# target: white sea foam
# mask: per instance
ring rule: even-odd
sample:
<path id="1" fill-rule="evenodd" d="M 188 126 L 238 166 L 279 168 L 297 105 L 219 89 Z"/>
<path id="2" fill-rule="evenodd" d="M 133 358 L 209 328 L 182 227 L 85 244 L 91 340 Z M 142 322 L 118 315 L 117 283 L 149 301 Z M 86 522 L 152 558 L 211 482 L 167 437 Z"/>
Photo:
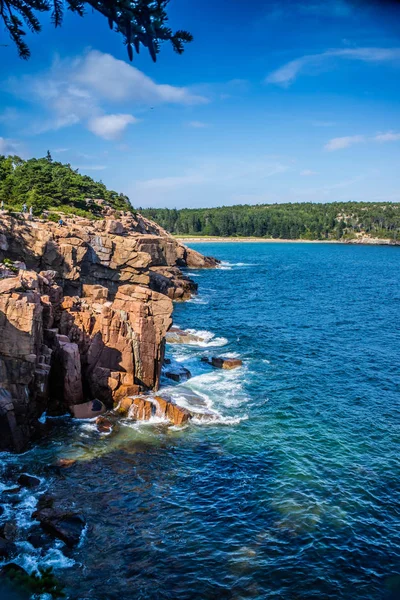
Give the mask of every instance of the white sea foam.
<path id="1" fill-rule="evenodd" d="M 223 337 L 215 337 L 215 334 L 207 330 L 202 330 L 188 329 L 187 332 L 193 335 L 202 339 L 202 341 L 196 342 L 192 342 L 187 345 L 193 345 L 203 347 L 217 347 L 226 345 L 229 341 Z"/>
<path id="2" fill-rule="evenodd" d="M 234 263 L 232 263 L 228 261 L 221 261 L 220 266 L 219 264 L 217 268 L 224 270 L 231 270 L 233 266 L 234 267 L 244 267 L 257 266 L 256 264 L 240 262 Z"/>
<path id="3" fill-rule="evenodd" d="M 209 301 L 207 299 L 194 295 L 196 296 L 192 296 L 187 302 L 188 303 L 202 304 L 205 305 L 209 304 Z"/>
<path id="4" fill-rule="evenodd" d="M 17 545 L 21 552 L 13 561 L 14 562 L 23 568 L 29 573 L 37 572 L 39 566 L 52 567 L 55 569 L 71 568 L 75 563 L 74 559 L 66 557 L 59 548 L 53 547 L 46 551 L 44 555 L 41 555 L 40 550 L 35 548 L 28 542 L 19 542 Z M 63 546 L 62 542 L 56 545 Z"/>
<path id="5" fill-rule="evenodd" d="M 242 416 L 224 416 L 220 414 L 216 414 L 218 415 L 207 417 L 206 419 L 202 418 L 195 417 L 192 419 L 192 423 L 198 425 L 204 426 L 215 425 L 225 425 L 230 426 L 239 424 L 239 423 L 248 419 L 248 415 L 246 414 Z"/>

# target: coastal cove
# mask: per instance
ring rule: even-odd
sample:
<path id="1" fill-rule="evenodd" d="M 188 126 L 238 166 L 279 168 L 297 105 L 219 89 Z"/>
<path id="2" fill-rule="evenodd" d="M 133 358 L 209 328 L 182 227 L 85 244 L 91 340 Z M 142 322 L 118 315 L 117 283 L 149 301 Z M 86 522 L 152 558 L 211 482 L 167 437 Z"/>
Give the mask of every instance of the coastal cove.
<path id="1" fill-rule="evenodd" d="M 40 478 L 39 489 L 20 491 L 17 504 L 3 502 L 7 516 L 18 506 L 18 527 L 36 529 L 30 517 L 40 493 L 48 492 L 82 512 L 87 524 L 79 545 L 70 550 L 61 542 L 51 543 L 46 551 L 24 541 L 15 562 L 29 570 L 40 564 L 53 567 L 70 600 L 160 599 L 322 598 L 352 600 L 394 600 L 399 589 L 398 559 L 394 550 L 400 543 L 396 519 L 400 504 L 398 439 L 400 367 L 398 353 L 400 285 L 398 278 L 398 248 L 328 244 L 205 243 L 189 244 L 193 249 L 221 260 L 220 268 L 207 270 L 185 269 L 184 274 L 199 284 L 199 294 L 186 302 L 174 304 L 173 323 L 201 340 L 184 344 L 166 344 L 166 359 L 191 371 L 189 380 L 175 383 L 162 375 L 160 392 L 184 407 L 191 392 L 199 395 L 214 418 L 194 420 L 180 428 L 156 418 L 145 424 L 122 418 L 113 433 L 98 431 L 93 421 L 80 421 L 63 416 L 52 419 L 53 434 L 21 455 L 2 453 L 2 490 L 21 471 Z M 242 359 L 243 367 L 230 371 L 215 369 L 200 359 L 215 356 Z M 57 467 L 60 459 L 72 461 L 68 467 Z"/>

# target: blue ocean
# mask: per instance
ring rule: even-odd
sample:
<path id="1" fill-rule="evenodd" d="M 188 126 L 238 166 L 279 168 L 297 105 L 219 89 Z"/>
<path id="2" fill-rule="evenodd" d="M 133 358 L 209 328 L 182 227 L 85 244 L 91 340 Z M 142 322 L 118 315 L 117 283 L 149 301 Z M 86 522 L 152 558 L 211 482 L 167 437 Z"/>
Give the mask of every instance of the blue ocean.
<path id="1" fill-rule="evenodd" d="M 191 247 L 223 261 L 219 269 L 188 272 L 199 285 L 199 296 L 175 306 L 174 323 L 202 337 L 202 342 L 185 345 L 167 345 L 167 356 L 192 371 L 189 381 L 174 384 L 164 378 L 162 390 L 183 405 L 192 391 L 201 396 L 211 418 L 195 420 L 184 428 L 169 427 L 164 423 L 122 423 L 117 434 L 100 436 L 93 424 L 57 419 L 54 437 L 17 458 L 4 454 L 3 469 L 12 470 L 14 464 L 42 478 L 42 489 L 66 498 L 85 514 L 88 525 L 79 548 L 67 551 L 60 542 L 42 553 L 24 542 L 17 562 L 29 569 L 38 564 L 51 565 L 66 588 L 67 597 L 74 600 L 154 599 L 171 600 L 273 599 L 292 600 L 395 600 L 400 598 L 400 248 L 390 247 L 287 243 L 198 243 Z M 244 367 L 230 371 L 215 370 L 200 359 L 213 356 L 241 358 Z M 19 524 L 27 526 L 36 498 L 28 489 L 20 503 Z M 59 457 L 77 459 L 72 468 L 59 470 L 48 467 Z"/>

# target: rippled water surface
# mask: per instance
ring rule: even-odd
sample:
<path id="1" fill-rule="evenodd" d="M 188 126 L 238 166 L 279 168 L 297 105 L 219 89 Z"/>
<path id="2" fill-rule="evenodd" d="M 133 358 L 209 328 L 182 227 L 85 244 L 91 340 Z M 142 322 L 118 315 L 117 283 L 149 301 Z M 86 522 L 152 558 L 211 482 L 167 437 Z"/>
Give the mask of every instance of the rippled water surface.
<path id="1" fill-rule="evenodd" d="M 43 557 L 28 546 L 21 547 L 20 564 L 31 566 L 44 561 L 54 565 L 71 599 L 240 599 L 249 598 L 379 600 L 400 598 L 400 494 L 399 461 L 400 405 L 399 392 L 400 248 L 307 244 L 265 244 L 225 243 L 193 245 L 196 249 L 224 260 L 221 269 L 192 273 L 201 288 L 198 298 L 175 307 L 175 321 L 180 327 L 209 332 L 202 346 L 169 346 L 166 354 L 190 368 L 193 376 L 187 383 L 165 387 L 180 402 L 188 389 L 198 392 L 215 415 L 211 424 L 195 423 L 181 430 L 162 424 L 122 425 L 117 435 L 98 435 L 93 426 L 60 419 L 56 426 L 56 438 L 18 458 L 19 468 L 43 477 L 42 487 L 74 503 L 84 513 L 89 525 L 79 548 L 68 552 L 60 544 Z M 199 360 L 203 356 L 239 356 L 245 367 L 231 372 L 215 371 Z M 75 466 L 57 471 L 47 467 L 57 456 L 78 458 Z M 35 498 L 27 494 L 20 513 L 22 522 Z M 9 470 L 16 461 L 5 456 L 3 461 Z"/>

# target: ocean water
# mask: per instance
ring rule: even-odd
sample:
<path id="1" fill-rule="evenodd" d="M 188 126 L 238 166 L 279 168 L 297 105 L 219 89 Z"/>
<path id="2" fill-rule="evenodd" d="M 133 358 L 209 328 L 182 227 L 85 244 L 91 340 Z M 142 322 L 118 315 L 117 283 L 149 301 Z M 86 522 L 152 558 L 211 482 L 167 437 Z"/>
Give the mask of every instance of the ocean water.
<path id="1" fill-rule="evenodd" d="M 163 379 L 163 390 L 184 405 L 190 391 L 200 395 L 209 420 L 197 419 L 185 428 L 169 427 L 164 423 L 135 424 L 125 420 L 116 434 L 99 435 L 92 424 L 63 419 L 54 420 L 54 437 L 17 458 L 3 454 L 3 486 L 8 486 L 15 469 L 42 476 L 41 491 L 48 490 L 83 512 L 89 525 L 78 548 L 68 552 L 60 542 L 43 553 L 20 541 L 19 563 L 32 570 L 39 564 L 51 564 L 66 587 L 67 597 L 74 600 L 145 599 L 319 599 L 376 600 L 400 598 L 400 277 L 400 248 L 310 244 L 221 243 L 192 245 L 195 249 L 222 259 L 221 268 L 211 271 L 191 271 L 201 290 L 197 298 L 175 307 L 175 321 L 180 327 L 200 332 L 205 342 L 184 346 L 168 346 L 166 355 L 191 370 L 193 377 L 180 385 Z M 204 356 L 234 356 L 243 359 L 243 368 L 228 372 L 215 370 L 199 360 Z M 37 493 L 26 492 L 18 511 L 20 527 L 36 528 L 29 518 Z M 74 467 L 56 470 L 51 465 L 59 457 L 77 459 Z"/>

